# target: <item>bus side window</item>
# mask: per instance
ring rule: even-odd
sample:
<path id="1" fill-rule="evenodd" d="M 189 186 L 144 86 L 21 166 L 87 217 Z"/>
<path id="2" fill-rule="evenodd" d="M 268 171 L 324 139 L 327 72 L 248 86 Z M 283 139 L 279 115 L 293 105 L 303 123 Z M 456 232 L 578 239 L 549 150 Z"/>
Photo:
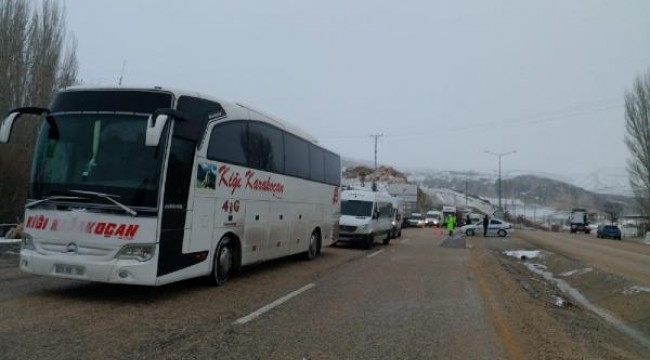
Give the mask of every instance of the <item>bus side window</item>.
<path id="1" fill-rule="evenodd" d="M 241 121 L 233 121 L 215 125 L 212 130 L 207 151 L 207 155 L 208 159 L 246 166 L 247 164 L 246 158 L 247 138 L 246 124 Z"/>
<path id="2" fill-rule="evenodd" d="M 284 145 L 282 132 L 278 129 L 262 123 L 253 122 L 248 124 L 248 143 L 246 150 L 247 165 L 252 168 L 278 173 L 284 172 Z"/>
<path id="3" fill-rule="evenodd" d="M 304 140 L 289 134 L 284 134 L 285 154 L 285 174 L 287 175 L 300 177 L 305 179 L 309 178 L 310 173 L 309 156 L 309 144 Z"/>

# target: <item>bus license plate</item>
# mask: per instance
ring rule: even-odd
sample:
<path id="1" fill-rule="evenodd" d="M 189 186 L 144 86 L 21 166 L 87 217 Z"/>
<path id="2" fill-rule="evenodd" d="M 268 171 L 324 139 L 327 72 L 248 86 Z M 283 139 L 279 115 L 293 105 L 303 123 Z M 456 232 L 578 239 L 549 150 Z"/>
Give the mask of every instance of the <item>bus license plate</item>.
<path id="1" fill-rule="evenodd" d="M 59 264 L 55 264 L 55 274 L 70 275 L 80 276 L 84 275 L 85 271 L 84 267 L 80 266 L 71 265 Z"/>

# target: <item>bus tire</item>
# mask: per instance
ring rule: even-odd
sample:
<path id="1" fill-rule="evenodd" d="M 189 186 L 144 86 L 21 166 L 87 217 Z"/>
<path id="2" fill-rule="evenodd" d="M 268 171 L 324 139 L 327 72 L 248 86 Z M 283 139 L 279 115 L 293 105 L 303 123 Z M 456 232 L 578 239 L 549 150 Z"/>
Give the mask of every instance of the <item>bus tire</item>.
<path id="1" fill-rule="evenodd" d="M 310 260 L 314 259 L 317 255 L 319 251 L 319 247 L 320 239 L 319 234 L 317 230 L 314 230 L 311 235 L 310 238 L 309 242 L 308 249 L 304 254 L 306 254 L 304 256 L 306 260 Z"/>
<path id="2" fill-rule="evenodd" d="M 216 248 L 211 277 L 213 282 L 217 286 L 223 286 L 229 278 L 235 266 L 235 250 L 232 239 L 227 234 L 221 238 Z"/>

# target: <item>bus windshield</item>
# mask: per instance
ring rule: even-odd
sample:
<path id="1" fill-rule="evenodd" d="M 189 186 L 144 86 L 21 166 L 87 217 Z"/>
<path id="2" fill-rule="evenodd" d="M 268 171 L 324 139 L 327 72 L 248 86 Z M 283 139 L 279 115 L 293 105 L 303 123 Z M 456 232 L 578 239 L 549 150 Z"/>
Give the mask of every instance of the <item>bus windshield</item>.
<path id="1" fill-rule="evenodd" d="M 373 203 L 368 201 L 348 200 L 342 200 L 341 203 L 341 215 L 360 216 L 372 216 L 372 211 Z"/>
<path id="2" fill-rule="evenodd" d="M 66 114 L 54 115 L 55 122 L 58 129 L 58 135 L 52 136 L 49 123 L 44 122 L 37 142 L 31 177 L 31 198 L 38 199 L 54 195 L 67 194 L 71 190 L 86 190 L 118 195 L 121 202 L 129 206 L 144 207 L 156 207 L 157 203 L 164 146 L 152 147 L 145 146 L 147 114 L 101 113 Z"/>

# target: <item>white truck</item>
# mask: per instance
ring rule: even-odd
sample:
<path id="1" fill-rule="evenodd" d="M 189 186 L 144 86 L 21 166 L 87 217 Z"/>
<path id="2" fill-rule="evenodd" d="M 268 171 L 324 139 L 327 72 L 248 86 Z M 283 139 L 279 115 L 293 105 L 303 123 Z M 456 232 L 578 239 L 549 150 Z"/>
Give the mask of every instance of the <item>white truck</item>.
<path id="1" fill-rule="evenodd" d="M 394 198 L 387 193 L 362 190 L 346 190 L 341 192 L 341 214 L 339 222 L 339 241 L 361 241 L 367 249 L 371 249 L 374 244 L 376 239 L 381 239 L 385 245 L 389 244 L 392 236 L 392 222 L 394 219 Z"/>
<path id="2" fill-rule="evenodd" d="M 591 229 L 588 223 L 587 210 L 582 208 L 574 208 L 571 212 L 569 219 L 570 225 L 570 233 L 584 232 L 586 234 L 590 233 Z"/>

